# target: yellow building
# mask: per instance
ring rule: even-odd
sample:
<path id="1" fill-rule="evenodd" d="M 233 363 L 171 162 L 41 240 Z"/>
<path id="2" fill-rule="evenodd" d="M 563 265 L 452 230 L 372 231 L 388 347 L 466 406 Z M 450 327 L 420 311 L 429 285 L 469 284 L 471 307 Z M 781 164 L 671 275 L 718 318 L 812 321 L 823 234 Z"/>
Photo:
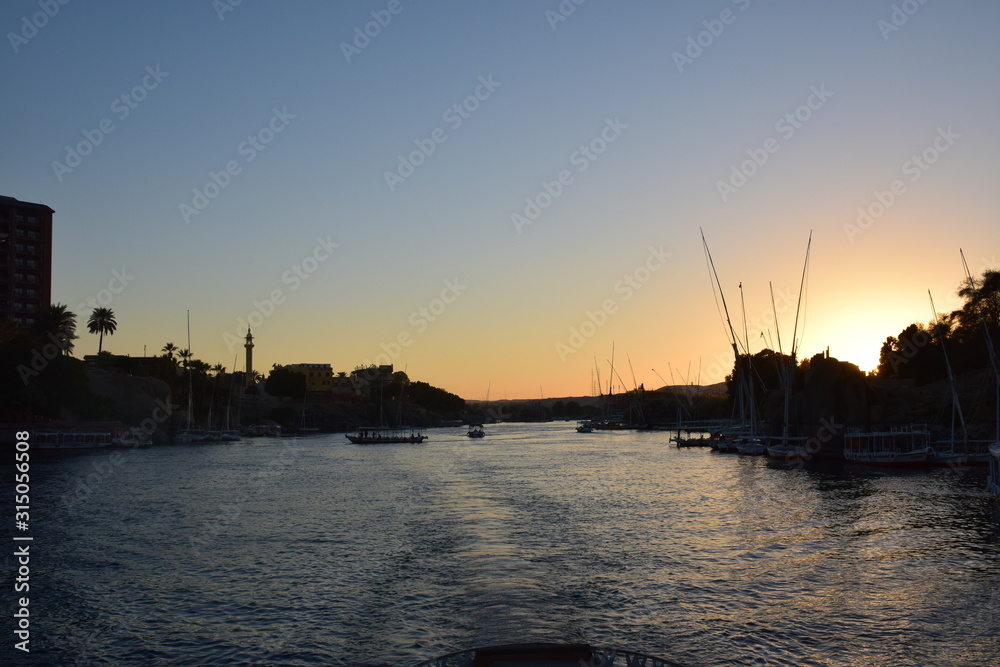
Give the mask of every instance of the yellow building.
<path id="1" fill-rule="evenodd" d="M 330 393 L 333 386 L 333 370 L 331 364 L 313 364 L 305 363 L 303 364 L 291 364 L 283 366 L 286 369 L 303 374 L 306 379 L 306 393 Z"/>

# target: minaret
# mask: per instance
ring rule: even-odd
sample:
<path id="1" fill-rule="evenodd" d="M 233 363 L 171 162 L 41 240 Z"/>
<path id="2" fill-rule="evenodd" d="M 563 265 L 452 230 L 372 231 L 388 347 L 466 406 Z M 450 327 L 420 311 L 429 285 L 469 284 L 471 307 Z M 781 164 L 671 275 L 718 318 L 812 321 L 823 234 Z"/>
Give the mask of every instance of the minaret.
<path id="1" fill-rule="evenodd" d="M 252 350 L 254 346 L 251 332 L 249 326 L 246 338 L 245 346 L 246 352 L 246 384 L 249 388 L 253 383 L 252 375 L 253 373 L 252 354 Z"/>

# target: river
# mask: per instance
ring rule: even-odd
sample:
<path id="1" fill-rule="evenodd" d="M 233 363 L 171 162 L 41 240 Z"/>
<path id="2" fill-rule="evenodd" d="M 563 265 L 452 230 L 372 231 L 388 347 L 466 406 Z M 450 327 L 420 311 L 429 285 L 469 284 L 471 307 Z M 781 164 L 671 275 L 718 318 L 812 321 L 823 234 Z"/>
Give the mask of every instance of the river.
<path id="1" fill-rule="evenodd" d="M 450 651 L 490 644 L 526 641 L 588 642 L 646 652 L 689 665 L 986 665 L 1000 662 L 1000 504 L 985 493 L 985 471 L 891 472 L 847 466 L 806 470 L 755 458 L 670 447 L 668 433 L 576 433 L 571 423 L 488 425 L 485 439 L 468 439 L 463 429 L 431 429 L 423 445 L 354 446 L 339 434 L 300 438 L 254 439 L 218 445 L 180 445 L 32 459 L 31 654 L 14 651 L 8 627 L 3 654 L 22 664 L 220 665 L 408 665 Z M 14 531 L 6 524 L 0 533 L 9 546 Z M 11 573 L 4 600 L 13 604 Z"/>

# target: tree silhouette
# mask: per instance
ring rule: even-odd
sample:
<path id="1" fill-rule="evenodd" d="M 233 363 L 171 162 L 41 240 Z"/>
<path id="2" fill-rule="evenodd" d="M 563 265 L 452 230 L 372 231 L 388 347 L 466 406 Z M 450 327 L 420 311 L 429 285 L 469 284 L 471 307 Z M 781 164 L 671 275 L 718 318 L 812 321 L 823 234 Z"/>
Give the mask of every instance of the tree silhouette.
<path id="1" fill-rule="evenodd" d="M 66 304 L 53 304 L 41 314 L 36 326 L 40 337 L 46 338 L 50 335 L 54 335 L 59 342 L 62 352 L 68 356 L 72 353 L 74 345 L 73 340 L 77 338 L 76 331 L 76 315 L 69 310 Z"/>
<path id="2" fill-rule="evenodd" d="M 113 335 L 117 328 L 117 323 L 112 309 L 100 307 L 95 308 L 88 321 L 88 328 L 90 333 L 95 333 L 99 334 L 99 347 L 98 354 L 102 353 L 103 339 L 104 334 Z"/>

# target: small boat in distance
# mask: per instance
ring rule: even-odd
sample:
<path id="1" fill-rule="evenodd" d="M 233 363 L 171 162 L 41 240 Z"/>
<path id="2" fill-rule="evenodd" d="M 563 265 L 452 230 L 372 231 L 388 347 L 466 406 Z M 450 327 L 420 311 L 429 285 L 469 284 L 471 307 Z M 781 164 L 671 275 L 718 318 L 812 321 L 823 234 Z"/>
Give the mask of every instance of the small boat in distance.
<path id="1" fill-rule="evenodd" d="M 480 438 L 485 437 L 484 429 L 482 424 L 475 423 L 477 424 L 470 424 L 469 429 L 467 433 L 468 437 L 473 438 Z"/>
<path id="2" fill-rule="evenodd" d="M 392 427 L 382 426 L 360 427 L 353 432 L 344 434 L 352 444 L 419 444 L 428 438 L 418 429 L 407 426 Z"/>
<path id="3" fill-rule="evenodd" d="M 591 421 L 580 421 L 576 427 L 576 431 L 580 433 L 592 433 L 594 429 Z"/>

